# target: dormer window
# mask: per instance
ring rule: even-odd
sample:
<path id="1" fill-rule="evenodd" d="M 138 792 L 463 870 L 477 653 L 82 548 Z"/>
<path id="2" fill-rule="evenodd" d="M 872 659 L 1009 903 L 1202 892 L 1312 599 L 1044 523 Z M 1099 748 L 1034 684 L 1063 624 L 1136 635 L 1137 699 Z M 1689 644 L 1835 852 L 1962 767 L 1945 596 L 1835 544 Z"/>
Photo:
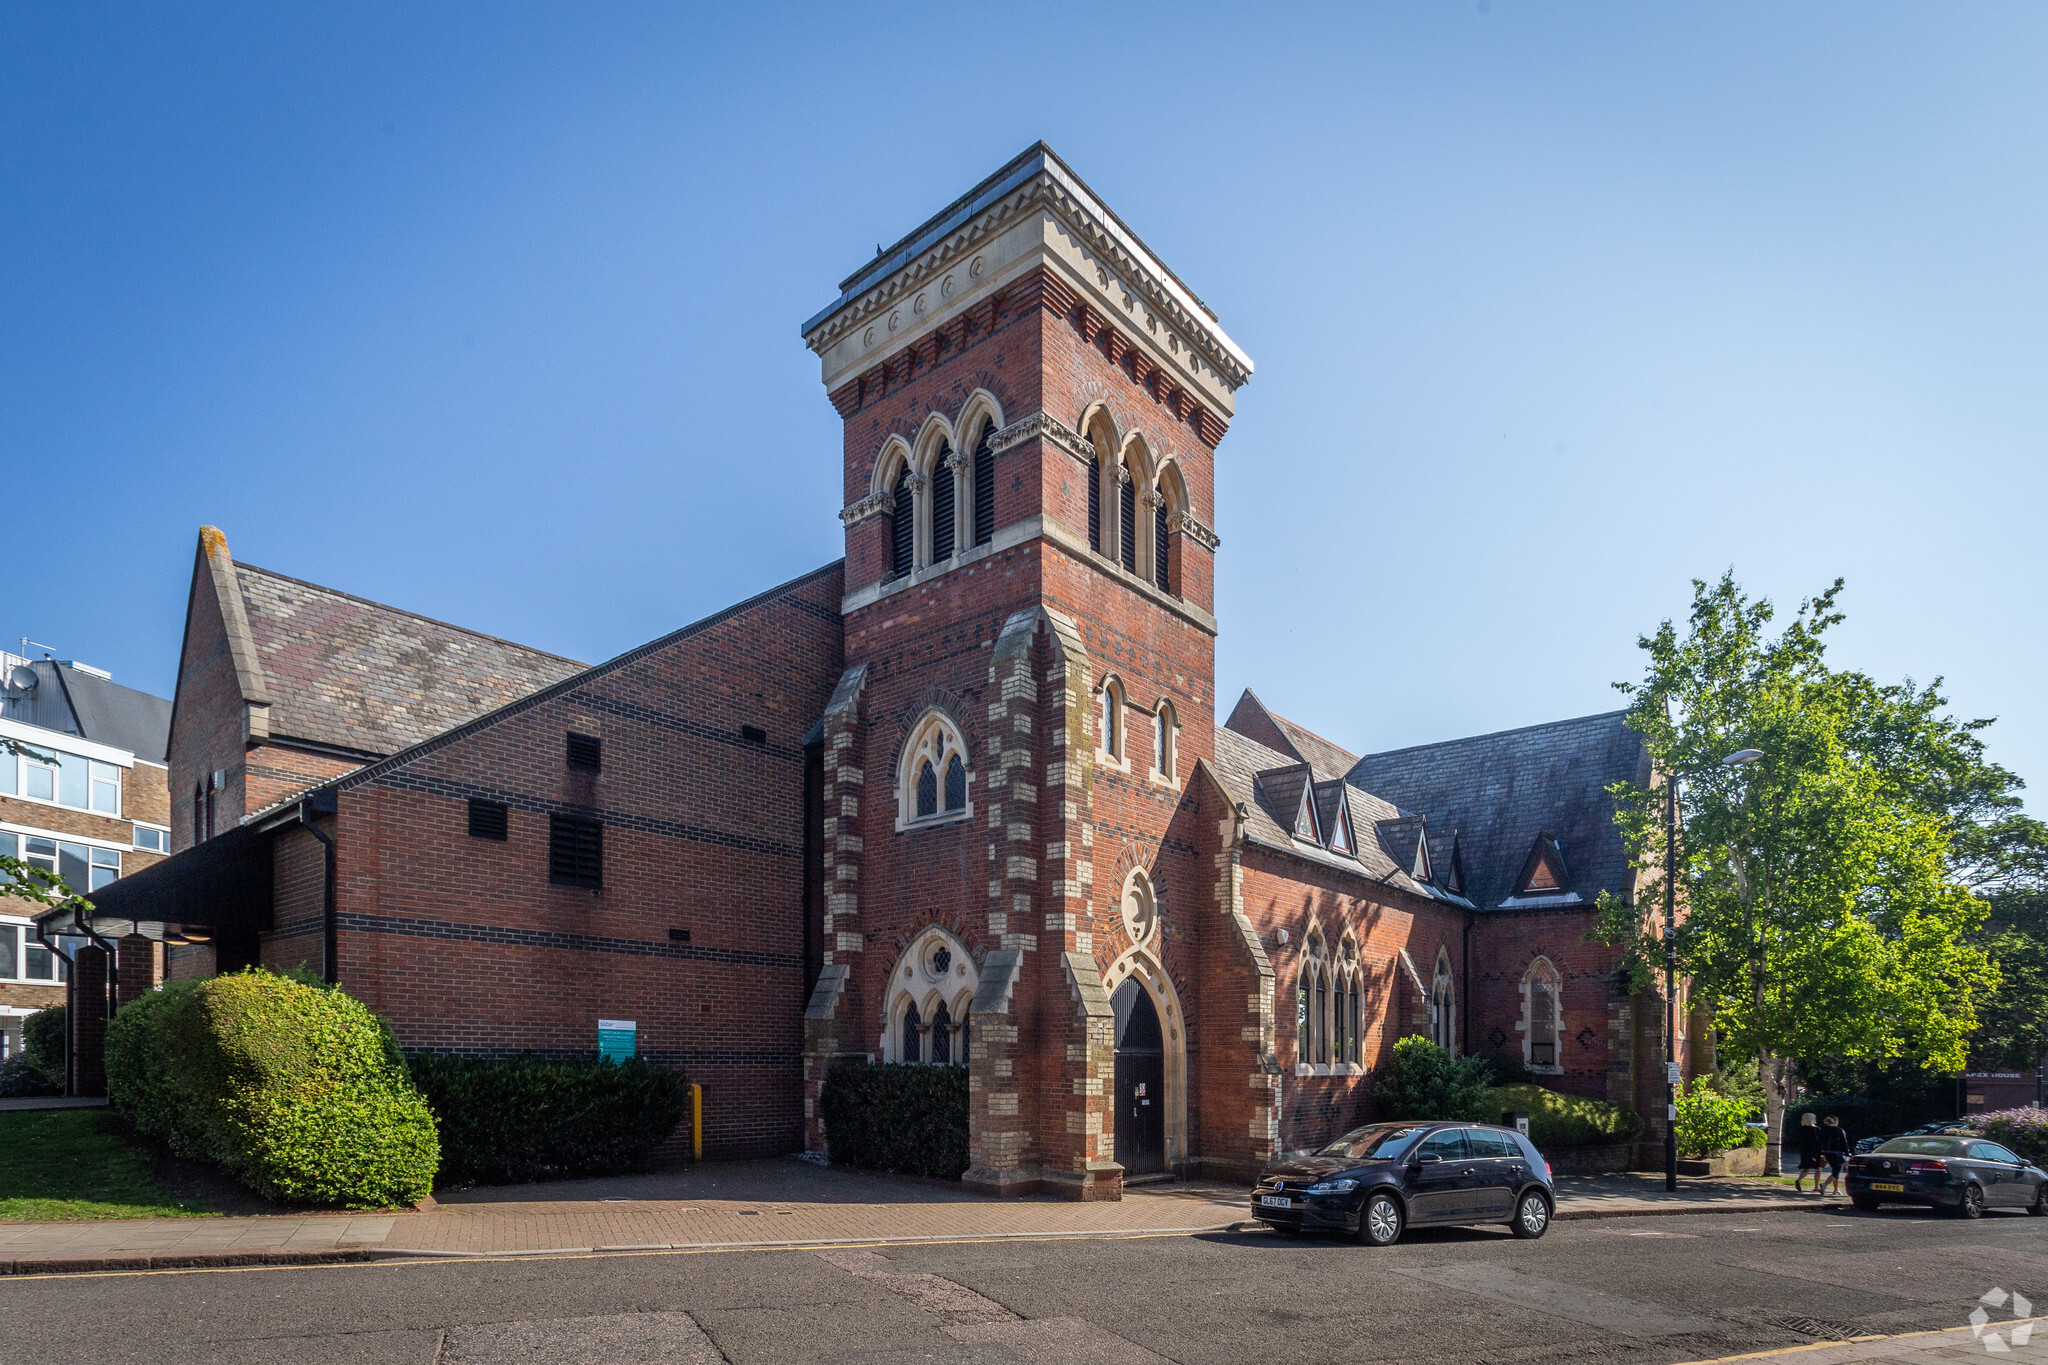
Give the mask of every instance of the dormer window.
<path id="1" fill-rule="evenodd" d="M 1330 847 L 1331 851 L 1349 856 L 1354 853 L 1350 829 L 1350 822 L 1347 809 L 1340 807 L 1332 824 Z"/>
<path id="2" fill-rule="evenodd" d="M 1516 885 L 1515 895 L 1519 897 L 1544 897 L 1564 894 L 1569 884 L 1560 845 L 1551 835 L 1545 833 L 1538 836 L 1528 856 Z"/>
<path id="3" fill-rule="evenodd" d="M 1313 842 L 1319 842 L 1312 787 L 1304 784 L 1292 832 L 1296 837 Z"/>

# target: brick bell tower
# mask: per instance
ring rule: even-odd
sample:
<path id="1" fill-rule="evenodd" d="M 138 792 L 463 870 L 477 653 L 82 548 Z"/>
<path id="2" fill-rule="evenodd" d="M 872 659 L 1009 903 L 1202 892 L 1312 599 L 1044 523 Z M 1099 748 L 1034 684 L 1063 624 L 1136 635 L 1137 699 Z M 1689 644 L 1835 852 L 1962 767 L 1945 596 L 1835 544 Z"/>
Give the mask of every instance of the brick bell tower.
<path id="1" fill-rule="evenodd" d="M 971 1183 L 990 1191 L 1118 1198 L 1125 1172 L 1188 1167 L 1243 1124 L 1240 1115 L 1201 1124 L 1199 1022 L 1206 907 L 1216 899 L 1218 821 L 1229 809 L 1197 769 L 1214 755 L 1213 458 L 1252 366 L 1208 309 L 1047 146 L 1038 143 L 857 271 L 803 330 L 843 424 L 846 670 L 823 718 L 823 970 L 806 1012 L 807 1145 L 820 1152 L 831 1142 L 816 1104 L 827 1068 L 840 1055 L 969 1067 Z"/>

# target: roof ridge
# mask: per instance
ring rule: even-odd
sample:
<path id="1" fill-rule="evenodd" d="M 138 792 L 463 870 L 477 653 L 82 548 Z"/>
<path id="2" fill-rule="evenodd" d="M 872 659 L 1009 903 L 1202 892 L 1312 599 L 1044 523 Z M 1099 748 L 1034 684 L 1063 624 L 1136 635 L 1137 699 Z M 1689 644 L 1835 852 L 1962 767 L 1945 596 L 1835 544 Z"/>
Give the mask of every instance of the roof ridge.
<path id="1" fill-rule="evenodd" d="M 234 565 L 238 571 L 252 571 L 276 579 L 388 612 L 516 649 L 586 668 L 591 667 L 583 661 L 501 637 L 344 591 L 237 560 Z"/>
<path id="2" fill-rule="evenodd" d="M 1497 738 L 1539 730 L 1549 729 L 1628 715 L 1628 707 L 1617 710 L 1538 723 L 1479 734 L 1423 743 L 1359 756 L 1359 762 L 1429 749 L 1433 749 Z"/>
<path id="3" fill-rule="evenodd" d="M 821 576 L 844 566 L 843 558 L 810 571 L 600 663 L 584 667 L 581 671 L 391 754 L 316 785 L 244 817 L 244 823 L 302 800 L 318 790 L 352 788 L 396 769 L 478 731 L 563 694 L 592 679 L 623 668 L 672 643 L 716 625 L 744 611 L 775 601 Z"/>

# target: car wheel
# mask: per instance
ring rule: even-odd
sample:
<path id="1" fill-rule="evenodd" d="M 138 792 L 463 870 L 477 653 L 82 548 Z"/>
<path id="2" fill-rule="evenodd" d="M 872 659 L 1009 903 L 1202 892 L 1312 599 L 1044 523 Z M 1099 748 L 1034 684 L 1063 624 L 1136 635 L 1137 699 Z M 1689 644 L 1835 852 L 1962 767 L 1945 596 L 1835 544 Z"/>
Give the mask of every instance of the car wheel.
<path id="1" fill-rule="evenodd" d="M 1984 1202 L 1981 1190 L 1973 1184 L 1964 1186 L 1956 1205 L 1951 1212 L 1953 1216 L 1971 1220 L 1980 1219 L 1984 1212 Z"/>
<path id="2" fill-rule="evenodd" d="M 1878 1210 L 1881 1206 L 1881 1201 L 1872 1195 L 1864 1194 L 1851 1194 L 1851 1201 L 1854 1207 L 1861 1211 L 1869 1212 Z"/>
<path id="3" fill-rule="evenodd" d="M 1510 1225 L 1514 1235 L 1519 1238 L 1532 1240 L 1542 1237 L 1547 1229 L 1553 1215 L 1548 1200 L 1538 1191 L 1532 1190 L 1525 1193 L 1518 1203 Z"/>
<path id="4" fill-rule="evenodd" d="M 1392 1195 L 1382 1192 L 1371 1195 L 1360 1214 L 1359 1240 L 1368 1246 L 1381 1247 L 1392 1245 L 1399 1239 L 1404 1228 L 1405 1217 L 1399 1201 Z"/>
<path id="5" fill-rule="evenodd" d="M 2036 1187 L 2036 1197 L 2027 1207 L 2027 1211 L 2030 1215 L 2037 1216 L 2048 1215 L 2048 1181 Z"/>

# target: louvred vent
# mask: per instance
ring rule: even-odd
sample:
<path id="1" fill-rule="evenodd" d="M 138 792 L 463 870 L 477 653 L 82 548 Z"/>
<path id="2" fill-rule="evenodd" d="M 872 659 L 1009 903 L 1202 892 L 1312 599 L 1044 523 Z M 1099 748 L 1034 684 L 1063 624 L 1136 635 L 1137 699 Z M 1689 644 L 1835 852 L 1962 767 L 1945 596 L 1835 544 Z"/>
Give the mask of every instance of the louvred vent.
<path id="1" fill-rule="evenodd" d="M 1089 461 L 1088 514 L 1088 531 L 1090 547 L 1098 551 L 1102 550 L 1101 495 L 1102 471 L 1099 456 Z"/>
<path id="2" fill-rule="evenodd" d="M 892 541 L 891 577 L 899 577 L 911 572 L 914 549 L 914 499 L 905 482 L 904 473 L 899 471 L 894 488 L 891 517 Z"/>
<path id="3" fill-rule="evenodd" d="M 1154 523 L 1154 548 L 1155 552 L 1154 573 L 1156 584 L 1163 591 L 1171 592 L 1168 547 L 1169 524 L 1165 501 L 1162 499 L 1155 509 Z"/>
<path id="4" fill-rule="evenodd" d="M 975 451 L 973 467 L 974 544 L 979 545 L 991 543 L 995 524 L 995 456 L 993 451 L 994 423 L 984 423 Z"/>
<path id="5" fill-rule="evenodd" d="M 1126 480 L 1120 483 L 1119 500 L 1119 523 L 1121 535 L 1120 559 L 1127 571 L 1136 572 L 1136 490 L 1134 482 Z"/>
<path id="6" fill-rule="evenodd" d="M 931 470 L 932 506 L 932 557 L 935 562 L 949 558 L 954 553 L 955 535 L 956 481 L 954 472 L 945 465 L 952 452 L 950 445 L 943 445 Z"/>
<path id="7" fill-rule="evenodd" d="M 550 816 L 549 870 L 551 883 L 592 887 L 602 886 L 602 860 L 603 825 L 597 820 L 556 814 Z"/>
<path id="8" fill-rule="evenodd" d="M 570 731 L 566 737 L 566 761 L 568 767 L 579 770 L 596 771 L 601 768 L 601 740 L 597 737 Z"/>
<path id="9" fill-rule="evenodd" d="M 502 841 L 508 838 L 508 807 L 502 803 L 480 799 L 471 799 L 468 803 L 468 834 L 473 837 Z"/>

